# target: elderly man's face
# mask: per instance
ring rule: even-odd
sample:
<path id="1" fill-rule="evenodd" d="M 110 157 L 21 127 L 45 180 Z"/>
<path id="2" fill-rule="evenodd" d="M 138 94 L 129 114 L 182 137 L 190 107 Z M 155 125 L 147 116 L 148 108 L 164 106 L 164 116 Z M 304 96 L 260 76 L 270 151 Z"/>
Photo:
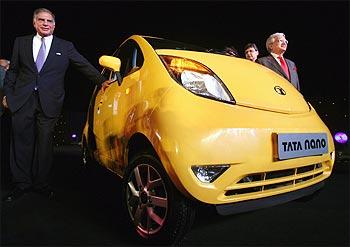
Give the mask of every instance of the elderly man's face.
<path id="1" fill-rule="evenodd" d="M 44 12 L 39 12 L 35 18 L 33 23 L 34 27 L 40 36 L 45 37 L 53 34 L 55 27 L 55 22 L 52 15 L 50 13 Z"/>
<path id="2" fill-rule="evenodd" d="M 287 49 L 288 42 L 284 36 L 279 36 L 281 37 L 276 37 L 274 41 L 270 46 L 273 53 L 280 55 L 284 53 Z"/>

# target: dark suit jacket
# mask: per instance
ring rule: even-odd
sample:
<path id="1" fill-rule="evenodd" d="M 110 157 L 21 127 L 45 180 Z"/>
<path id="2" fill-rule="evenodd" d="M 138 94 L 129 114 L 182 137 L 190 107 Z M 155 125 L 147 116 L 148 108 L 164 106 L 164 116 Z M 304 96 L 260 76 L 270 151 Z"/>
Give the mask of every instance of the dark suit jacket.
<path id="1" fill-rule="evenodd" d="M 32 47 L 34 34 L 16 38 L 14 44 L 10 67 L 6 74 L 4 85 L 4 94 L 6 95 L 9 108 L 12 113 L 16 112 L 28 99 L 32 94 L 35 87 L 37 87 L 42 108 L 45 114 L 50 117 L 57 117 L 61 112 L 65 94 L 64 87 L 64 77 L 67 69 L 70 63 L 86 76 L 90 80 L 98 84 L 102 83 L 104 79 L 95 67 L 93 66 L 77 51 L 72 43 L 54 36 L 52 42 L 48 56 L 39 74 L 34 61 Z"/>
<path id="2" fill-rule="evenodd" d="M 296 66 L 294 62 L 290 60 L 285 58 L 286 64 L 287 64 L 290 76 L 289 80 L 287 76 L 279 64 L 276 60 L 272 55 L 267 55 L 269 56 L 258 58 L 256 62 L 265 66 L 269 68 L 285 78 L 286 79 L 290 81 L 294 86 L 296 88 L 300 91 L 300 87 L 298 75 Z"/>

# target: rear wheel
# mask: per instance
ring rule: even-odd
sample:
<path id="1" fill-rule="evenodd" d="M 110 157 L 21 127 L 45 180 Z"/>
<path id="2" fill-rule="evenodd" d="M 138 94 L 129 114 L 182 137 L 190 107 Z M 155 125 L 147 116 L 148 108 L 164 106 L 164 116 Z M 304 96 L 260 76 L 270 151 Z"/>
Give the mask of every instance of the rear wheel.
<path id="1" fill-rule="evenodd" d="M 186 198 L 177 190 L 168 177 L 159 160 L 152 155 L 143 153 L 136 156 L 131 162 L 125 174 L 123 181 L 123 206 L 125 219 L 128 225 L 136 236 L 138 240 L 146 244 L 166 245 L 173 244 L 179 244 L 192 225 L 195 214 L 194 202 Z"/>

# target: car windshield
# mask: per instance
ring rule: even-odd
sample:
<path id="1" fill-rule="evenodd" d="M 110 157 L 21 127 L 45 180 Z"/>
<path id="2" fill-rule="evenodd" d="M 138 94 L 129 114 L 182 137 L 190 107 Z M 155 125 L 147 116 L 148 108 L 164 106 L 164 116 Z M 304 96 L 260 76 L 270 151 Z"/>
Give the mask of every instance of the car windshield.
<path id="1" fill-rule="evenodd" d="M 165 39 L 160 38 L 148 37 L 142 37 L 145 38 L 148 42 L 155 50 L 160 49 L 166 49 L 185 50 L 195 51 L 204 52 L 208 52 L 208 49 L 198 46 L 181 42 Z"/>

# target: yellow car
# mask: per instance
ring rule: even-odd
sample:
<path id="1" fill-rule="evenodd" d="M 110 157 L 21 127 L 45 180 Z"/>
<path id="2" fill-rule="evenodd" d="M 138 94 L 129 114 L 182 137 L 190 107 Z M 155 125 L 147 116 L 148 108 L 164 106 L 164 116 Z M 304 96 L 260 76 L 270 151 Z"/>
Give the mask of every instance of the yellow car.
<path id="1" fill-rule="evenodd" d="M 105 76 L 115 81 L 106 88 L 96 88 L 90 104 L 87 121 L 83 131 L 83 159 L 86 163 L 91 157 L 123 179 L 122 198 L 127 222 L 131 232 L 147 243 L 179 243 L 190 227 L 195 214 L 195 206 L 199 203 L 214 205 L 220 215 L 228 215 L 274 205 L 310 195 L 322 187 L 326 178 L 331 175 L 335 157 L 334 143 L 329 130 L 313 108 L 291 84 L 268 68 L 245 59 L 209 52 L 205 48 L 155 37 L 133 35 L 123 42 L 112 56 L 102 56 L 99 61 Z"/>

